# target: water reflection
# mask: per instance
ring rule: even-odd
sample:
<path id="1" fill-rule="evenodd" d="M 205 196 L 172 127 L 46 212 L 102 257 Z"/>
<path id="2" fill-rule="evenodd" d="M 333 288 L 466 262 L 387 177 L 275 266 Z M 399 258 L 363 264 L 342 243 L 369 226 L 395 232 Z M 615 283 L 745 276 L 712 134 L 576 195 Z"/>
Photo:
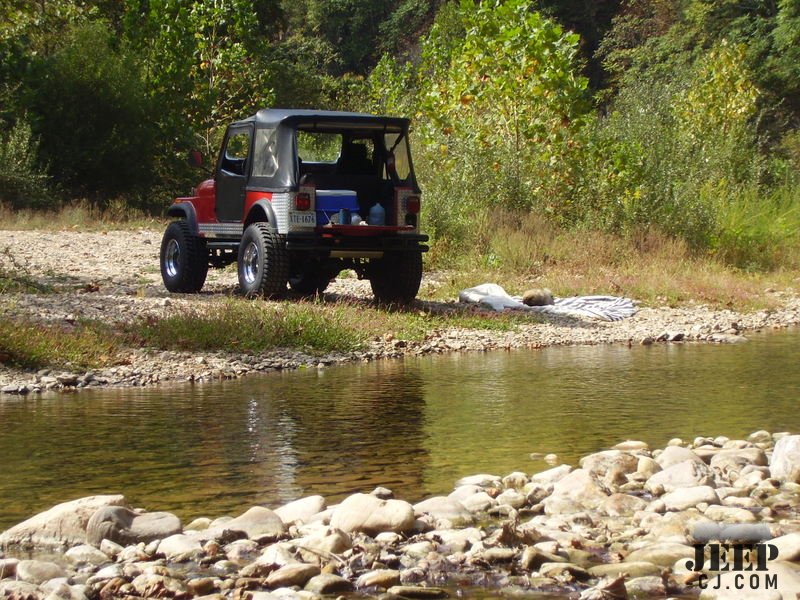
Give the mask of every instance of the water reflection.
<path id="1" fill-rule="evenodd" d="M 382 485 L 411 500 L 448 491 L 460 476 L 489 471 L 501 475 L 516 469 L 529 472 L 546 467 L 527 458 L 530 452 L 555 452 L 568 462 L 627 438 L 640 438 L 658 446 L 674 436 L 690 438 L 700 434 L 742 436 L 756 429 L 800 430 L 796 404 L 800 380 L 796 364 L 800 348 L 800 334 L 783 334 L 756 337 L 748 344 L 733 346 L 578 347 L 519 352 L 422 358 L 255 377 L 236 382 L 139 390 L 116 390 L 0 402 L 0 529 L 65 499 L 96 493 L 122 493 L 148 509 L 174 510 L 184 517 L 237 513 L 258 502 L 272 506 L 306 494 L 319 493 L 333 499 Z"/>

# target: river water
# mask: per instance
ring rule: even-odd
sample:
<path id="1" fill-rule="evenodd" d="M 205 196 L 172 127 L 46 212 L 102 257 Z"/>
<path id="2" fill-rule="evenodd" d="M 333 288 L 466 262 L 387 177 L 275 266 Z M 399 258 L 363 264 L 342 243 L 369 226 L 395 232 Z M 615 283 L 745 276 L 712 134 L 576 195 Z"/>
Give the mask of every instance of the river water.
<path id="1" fill-rule="evenodd" d="M 755 430 L 800 431 L 800 368 L 800 332 L 757 334 L 747 344 L 577 347 L 417 358 L 250 377 L 238 381 L 153 388 L 87 391 L 78 394 L 0 399 L 0 530 L 59 502 L 96 493 L 123 493 L 139 507 L 175 512 L 184 519 L 240 513 L 255 504 L 276 505 L 308 494 L 322 494 L 330 500 L 383 485 L 411 502 L 451 490 L 458 477 L 485 472 L 502 476 L 517 469 L 529 473 L 548 468 L 529 454 L 553 452 L 567 463 L 626 439 L 640 439 L 659 447 L 675 436 L 691 439 L 698 435 L 743 436 Z"/>

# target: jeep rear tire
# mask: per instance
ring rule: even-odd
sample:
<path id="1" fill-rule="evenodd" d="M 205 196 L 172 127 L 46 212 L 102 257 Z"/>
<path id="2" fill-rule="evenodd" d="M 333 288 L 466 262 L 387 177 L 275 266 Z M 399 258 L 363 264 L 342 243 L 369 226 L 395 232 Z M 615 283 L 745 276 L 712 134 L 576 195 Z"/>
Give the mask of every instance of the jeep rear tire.
<path id="1" fill-rule="evenodd" d="M 422 277 L 422 254 L 418 252 L 386 253 L 382 259 L 372 260 L 369 267 L 369 277 L 374 297 L 379 303 L 388 304 L 407 304 L 413 301 L 418 293 Z"/>
<path id="2" fill-rule="evenodd" d="M 289 261 L 284 238 L 266 223 L 260 222 L 252 224 L 245 229 L 240 243 L 238 255 L 238 274 L 240 289 L 244 295 L 270 297 L 282 295 L 286 290 L 289 271 Z"/>
<path id="3" fill-rule="evenodd" d="M 163 236 L 160 252 L 160 262 L 162 278 L 165 286 L 170 292 L 179 293 L 195 293 L 201 290 L 205 282 L 209 266 L 205 240 L 192 234 L 190 227 L 186 221 L 176 221 L 169 224 Z"/>

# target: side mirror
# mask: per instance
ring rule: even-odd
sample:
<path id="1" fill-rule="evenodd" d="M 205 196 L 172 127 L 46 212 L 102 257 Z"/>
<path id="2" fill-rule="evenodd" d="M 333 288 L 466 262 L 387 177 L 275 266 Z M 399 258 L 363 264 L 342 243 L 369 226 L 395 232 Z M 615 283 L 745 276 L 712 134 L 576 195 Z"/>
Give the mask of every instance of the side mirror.
<path id="1" fill-rule="evenodd" d="M 187 161 L 189 165 L 196 168 L 200 168 L 204 167 L 204 162 L 202 153 L 198 150 L 194 149 L 189 152 Z"/>

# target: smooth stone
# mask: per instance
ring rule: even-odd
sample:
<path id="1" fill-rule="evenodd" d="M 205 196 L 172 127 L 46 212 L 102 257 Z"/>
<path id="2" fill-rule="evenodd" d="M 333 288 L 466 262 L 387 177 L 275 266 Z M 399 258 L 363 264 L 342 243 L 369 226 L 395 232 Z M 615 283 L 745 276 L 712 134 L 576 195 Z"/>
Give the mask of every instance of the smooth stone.
<path id="1" fill-rule="evenodd" d="M 648 503 L 641 498 L 627 494 L 620 493 L 616 493 L 605 499 L 598 507 L 598 511 L 602 514 L 614 517 L 632 515 L 647 508 Z"/>
<path id="2" fill-rule="evenodd" d="M 37 585 L 28 582 L 16 580 L 7 580 L 0 581 L 0 598 L 7 598 L 25 600 L 36 600 L 42 598 Z"/>
<path id="3" fill-rule="evenodd" d="M 711 468 L 723 474 L 727 475 L 733 472 L 739 472 L 745 467 L 749 465 L 758 466 L 768 466 L 768 460 L 765 452 L 758 448 L 743 448 L 745 449 L 723 450 L 711 458 L 710 463 Z"/>
<path id="4" fill-rule="evenodd" d="M 677 560 L 693 558 L 695 554 L 694 547 L 684 544 L 669 542 L 657 542 L 633 551 L 624 559 L 625 563 L 631 562 L 635 563 L 640 562 L 647 562 L 664 567 L 671 567 Z"/>
<path id="5" fill-rule="evenodd" d="M 349 496 L 337 506 L 331 518 L 331 526 L 340 529 L 346 533 L 361 532 L 371 535 L 387 531 L 398 533 L 403 533 L 411 531 L 415 524 L 414 508 L 407 502 L 400 500 L 383 500 L 364 493 Z"/>
<path id="6" fill-rule="evenodd" d="M 687 460 L 667 467 L 651 476 L 645 483 L 645 488 L 654 494 L 659 488 L 667 492 L 671 492 L 681 488 L 712 485 L 714 481 L 713 475 L 709 467 L 698 458 L 697 460 Z"/>
<path id="7" fill-rule="evenodd" d="M 667 446 L 655 459 L 658 464 L 664 469 L 671 467 L 689 460 L 705 464 L 703 460 L 691 449 L 678 446 Z"/>
<path id="8" fill-rule="evenodd" d="M 624 574 L 634 578 L 638 577 L 653 576 L 660 575 L 663 568 L 650 562 L 641 561 L 639 562 L 626 562 L 620 563 L 612 563 L 593 566 L 588 569 L 589 573 L 594 577 L 618 577 Z"/>
<path id="9" fill-rule="evenodd" d="M 468 497 L 461 501 L 462 505 L 469 511 L 472 513 L 479 513 L 484 512 L 497 505 L 497 500 L 489 495 L 488 493 L 482 491 Z"/>
<path id="10" fill-rule="evenodd" d="M 502 478 L 502 485 L 507 489 L 511 489 L 522 490 L 529 480 L 526 474 L 522 472 L 514 472 Z"/>
<path id="11" fill-rule="evenodd" d="M 729 506 L 714 505 L 709 507 L 704 511 L 704 515 L 708 518 L 714 521 L 732 523 L 752 523 L 758 521 L 754 513 L 744 508 L 740 508 Z"/>
<path id="12" fill-rule="evenodd" d="M 477 485 L 471 484 L 466 485 L 461 485 L 456 487 L 447 497 L 454 500 L 461 502 L 474 495 L 477 494 L 485 493 L 485 489 Z"/>
<path id="13" fill-rule="evenodd" d="M 600 478 L 605 477 L 607 473 L 613 469 L 625 473 L 632 473 L 637 470 L 638 458 L 631 454 L 617 450 L 609 450 L 588 455 L 579 461 L 580 467 L 588 472 L 595 477 Z"/>
<path id="14" fill-rule="evenodd" d="M 547 563 L 568 562 L 568 559 L 551 552 L 532 546 L 527 546 L 524 549 L 520 558 L 520 566 L 527 571 L 537 570 L 541 565 Z"/>
<path id="15" fill-rule="evenodd" d="M 583 469 L 576 469 L 555 483 L 552 494 L 543 501 L 545 513 L 549 515 L 580 512 L 586 510 L 593 510 L 605 501 L 609 496 L 589 472 Z"/>
<path id="16" fill-rule="evenodd" d="M 762 443 L 763 444 L 768 444 L 772 442 L 772 435 L 767 431 L 763 430 L 759 430 L 750 434 L 747 438 L 747 441 L 756 444 Z"/>
<path id="17" fill-rule="evenodd" d="M 789 435 L 778 440 L 774 447 L 770 462 L 770 470 L 772 477 L 784 482 L 800 483 L 800 435 Z"/>
<path id="18" fill-rule="evenodd" d="M 304 589 L 310 592 L 323 595 L 340 593 L 352 591 L 353 587 L 352 583 L 343 577 L 334 574 L 324 573 L 312 577 L 306 584 Z"/>
<path id="19" fill-rule="evenodd" d="M 203 552 L 202 546 L 200 542 L 197 538 L 183 534 L 176 534 L 165 538 L 159 543 L 157 552 L 166 556 L 168 560 L 176 562 L 181 562 L 195 558 Z"/>
<path id="20" fill-rule="evenodd" d="M 359 588 L 374 588 L 387 589 L 400 583 L 400 572 L 392 569 L 377 569 L 363 574 L 357 579 L 356 586 Z"/>
<path id="21" fill-rule="evenodd" d="M 108 506 L 99 509 L 92 515 L 87 524 L 86 531 L 86 542 L 98 547 L 104 538 L 125 546 L 142 542 L 148 543 L 182 532 L 181 523 L 177 516 L 166 512 L 138 513 L 126 507 L 120 506 Z"/>
<path id="22" fill-rule="evenodd" d="M 550 578 L 556 578 L 566 573 L 578 580 L 583 581 L 592 578 L 588 571 L 576 565 L 566 562 L 556 562 L 554 563 L 543 563 L 538 569 L 540 576 Z"/>
<path id="23" fill-rule="evenodd" d="M 353 545 L 350 535 L 341 530 L 331 527 L 326 527 L 322 530 L 318 531 L 311 535 L 295 539 L 288 543 L 297 548 L 303 560 L 309 563 L 322 564 L 330 560 L 331 556 L 340 554 L 350 549 Z"/>
<path id="24" fill-rule="evenodd" d="M 445 598 L 450 595 L 443 589 L 434 587 L 422 587 L 402 585 L 400 586 L 393 586 L 387 590 L 387 593 L 393 596 L 396 596 L 408 598 L 430 599 Z"/>
<path id="25" fill-rule="evenodd" d="M 320 574 L 320 568 L 315 565 L 298 563 L 285 565 L 273 572 L 267 577 L 266 582 L 267 586 L 272 587 L 278 587 L 303 586 L 313 577 Z"/>
<path id="26" fill-rule="evenodd" d="M 612 447 L 617 450 L 634 452 L 641 451 L 649 451 L 649 446 L 646 442 L 638 440 L 627 440 L 619 443 Z"/>
<path id="27" fill-rule="evenodd" d="M 99 566 L 104 564 L 110 562 L 109 556 L 93 546 L 87 544 L 83 544 L 69 549 L 64 556 L 71 563 L 77 565 L 82 565 L 86 564 L 95 566 Z"/>
<path id="28" fill-rule="evenodd" d="M 462 529 L 433 530 L 427 533 L 425 537 L 430 540 L 439 542 L 447 551 L 450 554 L 457 552 L 464 552 L 469 549 L 472 545 L 480 543 L 484 536 L 480 529 L 471 527 Z"/>
<path id="29" fill-rule="evenodd" d="M 778 548 L 778 559 L 782 561 L 800 561 L 800 533 L 795 532 L 771 539 L 768 543 Z"/>
<path id="30" fill-rule="evenodd" d="M 696 506 L 702 503 L 711 504 L 719 504 L 720 501 L 713 487 L 703 486 L 684 487 L 668 493 L 661 497 L 668 511 L 682 511 Z"/>
<path id="31" fill-rule="evenodd" d="M 273 512 L 286 524 L 290 524 L 298 522 L 305 523 L 313 516 L 325 510 L 326 506 L 325 498 L 319 495 L 315 495 L 290 502 L 278 508 Z"/>
<path id="32" fill-rule="evenodd" d="M 208 530 L 199 532 L 202 539 L 210 539 L 224 536 L 226 531 L 243 531 L 247 538 L 258 542 L 273 541 L 286 533 L 286 526 L 279 516 L 269 509 L 261 506 L 254 506 L 238 517 L 219 524 L 212 523 Z"/>
<path id="33" fill-rule="evenodd" d="M 209 528 L 211 523 L 211 519 L 206 517 L 200 517 L 193 520 L 188 524 L 184 527 L 184 531 L 201 531 Z"/>
<path id="34" fill-rule="evenodd" d="M 455 485 L 458 487 L 468 485 L 475 485 L 481 487 L 501 487 L 502 483 L 501 478 L 495 475 L 487 474 L 478 474 L 471 476 L 465 477 L 457 481 Z"/>
<path id="35" fill-rule="evenodd" d="M 513 561 L 517 555 L 517 551 L 513 548 L 493 547 L 495 548 L 489 548 L 483 551 L 480 555 L 482 559 L 491 564 L 506 563 Z"/>
<path id="36" fill-rule="evenodd" d="M 421 559 L 427 557 L 435 548 L 433 544 L 429 541 L 421 541 L 407 545 L 403 550 L 403 554 L 415 559 Z"/>
<path id="37" fill-rule="evenodd" d="M 455 526 L 470 524 L 474 521 L 474 517 L 472 513 L 466 509 L 462 503 L 454 498 L 443 496 L 436 496 L 418 503 L 413 506 L 416 516 L 420 516 L 427 513 L 436 519 L 445 519 Z"/>
<path id="38" fill-rule="evenodd" d="M 108 556 L 114 558 L 118 556 L 124 549 L 124 546 L 110 540 L 105 539 L 100 542 L 99 550 L 104 553 Z"/>
<path id="39" fill-rule="evenodd" d="M 87 582 L 88 583 L 95 581 L 102 581 L 124 576 L 124 574 L 122 566 L 118 564 L 112 564 L 98 570 Z"/>
<path id="40" fill-rule="evenodd" d="M 0 579 L 8 578 L 15 576 L 16 572 L 16 567 L 20 560 L 16 558 L 0 558 Z"/>
<path id="41" fill-rule="evenodd" d="M 91 516 L 99 509 L 106 506 L 127 506 L 125 497 L 121 495 L 95 495 L 59 504 L 12 527 L 0 534 L 0 547 L 19 546 L 24 548 L 78 545 L 86 541 L 86 529 Z"/>
<path id="42" fill-rule="evenodd" d="M 292 551 L 293 547 L 290 543 L 282 542 L 278 542 L 267 547 L 263 550 L 260 556 L 256 559 L 256 563 L 263 565 L 274 565 L 281 566 L 300 562 L 294 555 Z"/>
<path id="43" fill-rule="evenodd" d="M 667 594 L 667 590 L 661 577 L 659 576 L 644 576 L 634 578 L 627 582 L 625 586 L 628 594 L 634 598 L 655 598 L 662 597 L 666 598 Z"/>
<path id="44" fill-rule="evenodd" d="M 37 585 L 49 580 L 62 577 L 67 577 L 67 571 L 59 565 L 49 561 L 31 560 L 21 560 L 16 566 L 16 578 L 21 581 Z"/>
<path id="45" fill-rule="evenodd" d="M 653 458 L 645 456 L 640 456 L 638 459 L 636 473 L 642 474 L 647 478 L 662 470 L 662 468 Z"/>
<path id="46" fill-rule="evenodd" d="M 143 573 L 132 580 L 131 584 L 140 596 L 161 598 L 167 596 L 181 596 L 187 593 L 185 584 L 181 581 L 175 578 L 164 575 L 149 573 Z"/>
<path id="47" fill-rule="evenodd" d="M 554 484 L 568 475 L 572 471 L 572 467 L 568 465 L 562 465 L 537 473 L 531 476 L 531 483 Z"/>
<path id="48" fill-rule="evenodd" d="M 527 496 L 514 489 L 507 489 L 496 497 L 495 500 L 498 505 L 506 505 L 512 507 L 510 508 L 518 509 L 522 508 L 527 502 Z"/>

